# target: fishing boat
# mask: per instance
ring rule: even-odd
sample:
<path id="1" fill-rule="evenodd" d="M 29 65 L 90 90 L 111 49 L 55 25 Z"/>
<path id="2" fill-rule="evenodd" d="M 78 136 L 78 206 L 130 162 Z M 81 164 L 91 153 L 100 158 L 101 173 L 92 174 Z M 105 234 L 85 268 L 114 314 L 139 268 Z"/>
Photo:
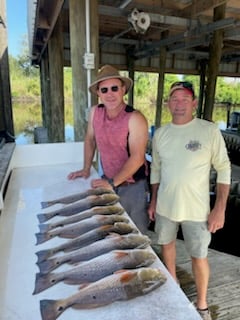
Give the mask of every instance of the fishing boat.
<path id="1" fill-rule="evenodd" d="M 235 111 L 231 113 L 229 121 L 229 124 L 226 130 L 221 130 L 223 136 L 225 140 L 229 155 L 231 162 L 237 165 L 240 165 L 240 111 Z"/>

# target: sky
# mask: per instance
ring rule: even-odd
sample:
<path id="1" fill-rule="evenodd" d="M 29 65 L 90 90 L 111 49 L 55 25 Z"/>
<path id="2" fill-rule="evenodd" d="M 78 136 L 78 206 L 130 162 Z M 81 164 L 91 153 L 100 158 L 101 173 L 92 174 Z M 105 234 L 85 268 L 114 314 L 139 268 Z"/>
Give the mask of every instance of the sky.
<path id="1" fill-rule="evenodd" d="M 8 53 L 11 55 L 16 57 L 21 54 L 21 43 L 24 38 L 28 33 L 27 26 L 27 0 L 5 0 L 6 2 L 7 29 L 8 39 Z"/>

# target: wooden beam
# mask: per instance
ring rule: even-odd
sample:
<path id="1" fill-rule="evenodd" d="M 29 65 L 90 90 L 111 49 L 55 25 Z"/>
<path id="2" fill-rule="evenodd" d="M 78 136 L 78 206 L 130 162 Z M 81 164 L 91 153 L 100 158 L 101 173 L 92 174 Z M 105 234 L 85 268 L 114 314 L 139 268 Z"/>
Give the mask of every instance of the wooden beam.
<path id="1" fill-rule="evenodd" d="M 61 15 L 56 24 L 53 32 L 49 41 L 49 46 L 48 50 L 49 58 L 49 69 L 50 81 L 51 111 L 50 124 L 48 128 L 48 134 L 49 142 L 65 142 L 65 136 L 64 109 L 64 101 L 63 78 L 63 43 L 61 25 Z"/>
<path id="2" fill-rule="evenodd" d="M 208 74 L 206 90 L 205 102 L 204 107 L 203 118 L 207 120 L 212 121 L 213 107 L 214 109 L 215 92 L 219 65 L 221 58 L 223 39 L 224 34 L 224 30 L 218 30 L 214 32 L 212 41 L 210 44 L 210 52 L 208 68 Z M 226 4 L 224 4 L 214 9 L 214 21 L 224 19 L 225 16 Z"/>
<path id="3" fill-rule="evenodd" d="M 9 65 L 8 52 L 7 35 L 6 12 L 5 0 L 0 1 L 0 14 L 1 18 L 0 29 L 0 130 L 8 142 L 14 142 L 14 135 L 13 120 L 12 109 L 11 90 L 10 86 Z"/>
<path id="4" fill-rule="evenodd" d="M 162 115 L 162 104 L 163 100 L 164 84 L 165 73 L 166 61 L 166 56 L 167 54 L 166 47 L 162 47 L 160 51 L 159 60 L 159 64 L 158 83 L 157 98 L 156 107 L 155 126 L 156 128 L 160 127 L 161 123 Z M 162 34 L 162 39 L 167 38 L 168 34 L 168 32 L 167 31 Z"/>
<path id="5" fill-rule="evenodd" d="M 180 12 L 180 16 L 186 17 L 200 15 L 205 11 L 218 7 L 224 4 L 226 4 L 227 0 L 200 0 L 202 1 L 197 0 L 193 0 L 191 5 L 188 6 Z"/>
<path id="6" fill-rule="evenodd" d="M 90 31 L 91 37 L 90 35 L 91 41 L 91 52 L 94 53 L 95 59 L 95 69 L 91 70 L 91 77 L 92 83 L 95 79 L 99 68 L 99 23 L 98 4 L 98 0 L 91 0 L 90 3 Z M 92 103 L 93 105 L 98 103 L 98 98 L 96 95 L 92 95 L 91 100 L 92 98 Z"/>
<path id="7" fill-rule="evenodd" d="M 85 1 L 73 0 L 69 0 L 69 13 L 70 35 L 71 60 L 72 72 L 73 105 L 74 125 L 74 137 L 75 141 L 83 141 L 85 136 L 86 128 L 87 95 L 87 72 L 83 65 L 83 58 L 86 51 L 86 29 L 85 6 Z"/>

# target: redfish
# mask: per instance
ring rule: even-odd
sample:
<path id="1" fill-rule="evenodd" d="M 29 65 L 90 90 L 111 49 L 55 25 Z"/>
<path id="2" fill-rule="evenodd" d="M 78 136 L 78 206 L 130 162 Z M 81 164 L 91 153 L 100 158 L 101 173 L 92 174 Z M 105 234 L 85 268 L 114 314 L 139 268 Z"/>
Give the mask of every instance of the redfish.
<path id="1" fill-rule="evenodd" d="M 129 219 L 119 215 L 112 215 L 108 216 L 100 215 L 96 215 L 94 216 L 89 218 L 74 224 L 73 224 L 60 228 L 44 233 L 39 233 L 35 234 L 37 239 L 37 244 L 40 244 L 57 236 L 63 238 L 70 238 L 72 239 L 85 233 L 91 230 L 104 225 L 114 224 L 116 222 L 125 222 L 125 223 L 129 222 Z"/>
<path id="2" fill-rule="evenodd" d="M 120 215 L 124 213 L 124 209 L 122 207 L 115 205 L 110 205 L 106 206 L 94 207 L 90 210 L 81 212 L 77 214 L 75 214 L 67 218 L 64 218 L 56 222 L 47 224 L 48 223 L 43 223 L 39 225 L 40 233 L 43 233 L 56 228 L 59 227 L 63 227 L 66 225 L 81 221 L 87 218 L 89 218 L 95 215 L 109 215 L 116 214 Z"/>
<path id="3" fill-rule="evenodd" d="M 38 258 L 38 262 L 44 261 L 46 259 L 50 257 L 60 251 L 65 251 L 63 252 L 71 251 L 75 250 L 90 244 L 96 241 L 104 238 L 108 235 L 112 233 L 125 234 L 132 233 L 138 233 L 138 230 L 134 227 L 132 226 L 128 223 L 120 222 L 116 222 L 115 224 L 102 226 L 98 228 L 91 230 L 83 235 L 81 235 L 78 237 L 74 239 L 68 241 L 56 247 L 49 249 L 38 251 L 36 254 Z"/>
<path id="4" fill-rule="evenodd" d="M 38 293 L 56 284 L 61 281 L 63 281 L 68 284 L 79 284 L 91 282 L 96 281 L 121 269 L 132 269 L 150 265 L 156 260 L 156 255 L 148 250 L 144 249 L 132 249 L 128 250 L 115 250 L 105 254 L 99 256 L 87 261 L 80 263 L 75 267 L 69 270 L 57 273 L 42 274 L 40 273 L 36 274 L 35 289 L 33 293 L 34 294 Z"/>
<path id="5" fill-rule="evenodd" d="M 91 208 L 97 206 L 104 206 L 116 204 L 119 200 L 119 196 L 115 194 L 103 194 L 101 195 L 97 195 L 89 196 L 84 199 L 67 206 L 63 208 L 52 211 L 47 213 L 39 214 L 37 216 L 39 220 L 39 222 L 44 222 L 56 216 L 70 216 L 72 215 Z"/>
<path id="6" fill-rule="evenodd" d="M 102 279 L 84 286 L 78 290 L 79 292 L 65 299 L 59 300 L 40 300 L 40 309 L 42 317 L 42 320 L 56 320 L 67 308 L 71 307 L 75 309 L 89 309 L 107 305 L 116 301 L 121 301 L 133 299 L 139 296 L 145 295 L 163 285 L 167 279 L 160 269 L 154 268 L 141 268 L 134 270 L 124 270 L 117 272 Z"/>
<path id="7" fill-rule="evenodd" d="M 84 192 L 71 195 L 67 196 L 52 200 L 46 201 L 42 201 L 41 204 L 42 209 L 59 203 L 66 204 L 72 203 L 85 198 L 92 195 L 99 195 L 111 193 L 114 193 L 114 191 L 110 189 L 104 188 L 96 188 L 94 189 L 89 189 Z"/>
<path id="8" fill-rule="evenodd" d="M 84 261 L 89 260 L 97 256 L 104 254 L 113 250 L 131 249 L 135 248 L 142 249 L 147 247 L 152 241 L 146 236 L 138 234 L 126 234 L 128 235 L 111 234 L 105 238 L 82 248 L 72 251 L 74 252 L 67 253 L 61 256 L 43 261 L 37 264 L 41 273 L 48 273 L 65 263 L 74 264 L 80 261 Z"/>

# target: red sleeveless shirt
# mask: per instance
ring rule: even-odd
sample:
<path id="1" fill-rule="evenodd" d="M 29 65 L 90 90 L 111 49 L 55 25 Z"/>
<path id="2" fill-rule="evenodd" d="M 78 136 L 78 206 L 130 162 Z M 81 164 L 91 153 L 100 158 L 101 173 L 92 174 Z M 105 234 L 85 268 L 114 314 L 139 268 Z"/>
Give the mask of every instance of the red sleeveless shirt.
<path id="1" fill-rule="evenodd" d="M 105 175 L 109 178 L 113 178 L 121 169 L 127 160 L 129 156 L 128 142 L 129 128 L 129 119 L 134 109 L 128 105 L 120 111 L 116 118 L 111 119 L 107 117 L 106 109 L 103 104 L 99 104 L 95 110 L 93 118 L 93 125 L 97 147 L 100 154 L 103 171 Z M 134 181 L 134 178 L 129 178 L 128 181 Z M 141 178 L 145 177 L 145 173 L 144 174 Z M 145 171 L 145 165 L 143 170 Z"/>

